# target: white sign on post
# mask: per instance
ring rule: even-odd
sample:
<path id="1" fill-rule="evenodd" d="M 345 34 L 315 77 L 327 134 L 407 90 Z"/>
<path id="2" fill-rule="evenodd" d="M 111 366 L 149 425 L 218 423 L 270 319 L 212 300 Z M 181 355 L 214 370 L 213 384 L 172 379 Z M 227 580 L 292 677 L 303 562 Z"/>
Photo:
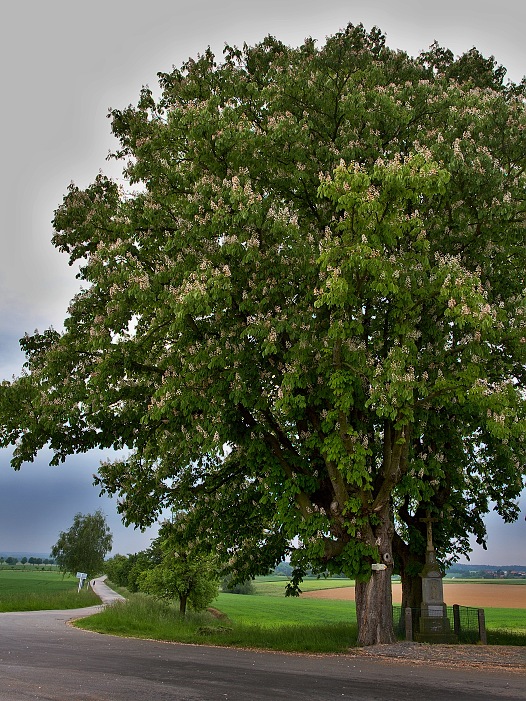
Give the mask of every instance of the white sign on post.
<path id="1" fill-rule="evenodd" d="M 87 577 L 87 573 L 77 572 L 76 576 L 79 580 L 78 591 L 79 593 L 81 589 L 85 580 Z"/>

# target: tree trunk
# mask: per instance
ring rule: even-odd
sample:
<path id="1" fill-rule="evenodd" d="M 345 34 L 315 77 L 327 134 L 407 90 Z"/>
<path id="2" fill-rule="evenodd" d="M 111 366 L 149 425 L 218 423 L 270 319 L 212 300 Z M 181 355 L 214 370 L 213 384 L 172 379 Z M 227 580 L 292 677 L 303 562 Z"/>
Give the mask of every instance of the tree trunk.
<path id="1" fill-rule="evenodd" d="M 381 524 L 372 530 L 372 540 L 378 547 L 381 561 L 377 564 L 387 565 L 386 569 L 380 570 L 372 570 L 370 578 L 366 581 L 357 581 L 355 589 L 356 608 L 358 627 L 358 644 L 364 646 L 390 643 L 395 642 L 393 622 L 391 576 L 392 572 L 392 545 L 393 527 L 389 507 L 385 507 L 379 515 Z"/>
<path id="2" fill-rule="evenodd" d="M 402 610 L 408 607 L 414 609 L 420 609 L 422 604 L 422 582 L 420 574 L 425 564 L 425 554 L 420 556 L 410 550 L 410 548 L 396 532 L 393 538 L 393 548 L 396 558 L 401 578 L 402 596 Z"/>
<path id="3" fill-rule="evenodd" d="M 420 576 L 401 571 L 402 599 L 401 605 L 403 610 L 406 608 L 420 609 L 422 604 L 422 580 Z"/>
<path id="4" fill-rule="evenodd" d="M 187 602 L 188 598 L 186 594 L 180 596 L 179 601 L 179 613 L 184 616 L 186 612 Z"/>

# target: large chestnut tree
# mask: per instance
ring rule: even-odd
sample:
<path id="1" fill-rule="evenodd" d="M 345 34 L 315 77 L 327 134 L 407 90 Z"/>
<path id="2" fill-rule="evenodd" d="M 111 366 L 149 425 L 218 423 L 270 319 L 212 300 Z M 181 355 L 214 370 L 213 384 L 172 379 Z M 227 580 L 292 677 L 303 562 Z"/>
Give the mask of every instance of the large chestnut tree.
<path id="1" fill-rule="evenodd" d="M 100 175 L 83 191 L 72 184 L 54 218 L 54 244 L 80 266 L 81 292 L 72 300 L 63 334 L 50 330 L 21 340 L 28 359 L 24 374 L 1 389 L 2 445 L 16 444 L 13 463 L 18 468 L 48 442 L 58 463 L 69 454 L 96 447 L 126 450 L 100 467 L 97 479 L 104 490 L 118 495 L 125 522 L 148 526 L 165 507 L 183 513 L 191 546 L 215 550 L 239 579 L 264 571 L 289 553 L 296 570 L 292 590 L 307 570 L 341 572 L 357 578 L 356 599 L 361 644 L 393 641 L 390 577 L 395 566 L 403 573 L 406 603 L 418 601 L 417 574 L 425 549 L 420 519 L 428 511 L 444 515 L 435 530 L 440 556 L 465 551 L 470 532 L 484 541 L 483 515 L 493 500 L 504 519 L 514 519 L 524 476 L 525 245 L 526 177 L 526 122 L 523 84 L 504 83 L 504 70 L 474 49 L 458 59 L 437 44 L 416 59 L 387 47 L 381 31 L 349 26 L 318 48 L 312 39 L 293 49 L 270 37 L 254 47 L 226 48 L 221 63 L 209 52 L 160 77 L 161 98 L 144 88 L 137 106 L 110 113 L 128 188 Z"/>

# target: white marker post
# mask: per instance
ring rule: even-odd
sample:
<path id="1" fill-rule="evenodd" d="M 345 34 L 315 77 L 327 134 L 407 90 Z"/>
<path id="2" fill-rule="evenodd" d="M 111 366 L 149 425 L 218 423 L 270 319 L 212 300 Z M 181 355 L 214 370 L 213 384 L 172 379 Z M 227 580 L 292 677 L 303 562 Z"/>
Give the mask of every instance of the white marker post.
<path id="1" fill-rule="evenodd" d="M 79 579 L 78 592 L 79 593 L 83 585 L 83 584 L 87 577 L 87 573 L 77 572 L 76 577 Z"/>

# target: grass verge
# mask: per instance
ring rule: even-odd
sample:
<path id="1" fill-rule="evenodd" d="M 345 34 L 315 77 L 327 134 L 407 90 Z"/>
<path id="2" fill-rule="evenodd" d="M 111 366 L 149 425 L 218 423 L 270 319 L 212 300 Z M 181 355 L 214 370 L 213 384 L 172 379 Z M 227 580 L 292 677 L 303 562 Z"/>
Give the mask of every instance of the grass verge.
<path id="1" fill-rule="evenodd" d="M 93 616 L 76 621 L 75 625 L 84 629 L 111 634 L 195 644 L 205 644 L 293 652 L 344 653 L 351 645 L 356 645 L 357 631 L 356 622 L 343 623 L 319 619 L 314 622 L 293 620 L 289 614 L 287 622 L 283 620 L 276 611 L 270 616 L 264 611 L 265 605 L 261 606 L 263 597 L 254 597 L 224 594 L 219 598 L 228 597 L 239 599 L 257 599 L 260 604 L 260 615 L 251 619 L 245 610 L 245 616 L 216 618 L 208 612 L 187 614 L 184 618 L 180 616 L 176 608 L 142 595 L 132 595 L 127 602 L 113 605 Z M 223 604 L 215 601 L 221 609 L 226 614 Z"/>
<path id="2" fill-rule="evenodd" d="M 487 641 L 489 645 L 526 646 L 526 632 L 522 632 L 509 630 L 495 629 L 487 630 Z"/>

